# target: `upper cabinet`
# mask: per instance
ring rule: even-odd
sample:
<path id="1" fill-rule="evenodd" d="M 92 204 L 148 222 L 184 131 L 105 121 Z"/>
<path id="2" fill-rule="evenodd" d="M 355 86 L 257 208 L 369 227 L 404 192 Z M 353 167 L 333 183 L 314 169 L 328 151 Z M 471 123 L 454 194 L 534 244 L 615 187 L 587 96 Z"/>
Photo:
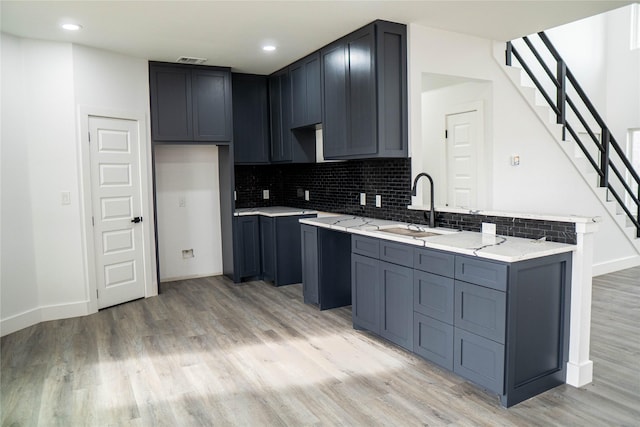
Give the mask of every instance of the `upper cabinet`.
<path id="1" fill-rule="evenodd" d="M 324 156 L 328 159 L 344 159 L 398 157 L 408 157 L 408 141 L 406 25 L 383 21 L 376 21 L 323 48 L 320 52 L 322 83 L 322 111 Z"/>
<path id="2" fill-rule="evenodd" d="M 231 74 L 228 68 L 197 66 L 188 66 L 176 64 L 150 62 L 150 86 L 152 139 L 156 141 L 171 142 L 231 142 L 232 136 Z"/>
<path id="3" fill-rule="evenodd" d="M 266 76 L 234 73 L 232 77 L 233 89 L 233 112 L 234 158 L 236 164 L 264 164 L 269 163 L 269 122 L 268 99 L 268 80 Z"/>
<path id="4" fill-rule="evenodd" d="M 321 89 L 320 60 L 319 52 L 315 52 L 289 66 L 289 71 L 291 90 L 291 128 L 297 128 L 316 125 L 322 121 Z"/>

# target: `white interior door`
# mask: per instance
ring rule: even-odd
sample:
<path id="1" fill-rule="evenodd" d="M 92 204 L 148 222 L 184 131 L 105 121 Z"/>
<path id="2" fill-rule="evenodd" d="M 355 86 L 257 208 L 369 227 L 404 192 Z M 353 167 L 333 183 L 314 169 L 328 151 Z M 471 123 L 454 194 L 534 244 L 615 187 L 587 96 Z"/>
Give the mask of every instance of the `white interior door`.
<path id="1" fill-rule="evenodd" d="M 91 168 L 92 199 L 98 299 L 98 309 L 125 302 L 145 296 L 144 258 L 142 216 L 140 164 L 139 152 L 140 144 L 138 128 L 138 122 L 131 120 L 97 117 L 89 117 L 89 128 Z"/>
<path id="2" fill-rule="evenodd" d="M 446 115 L 446 122 L 447 136 L 446 140 L 447 198 L 447 206 L 465 208 L 472 208 L 477 206 L 478 192 L 478 153 L 479 123 L 478 113 L 476 110 Z"/>

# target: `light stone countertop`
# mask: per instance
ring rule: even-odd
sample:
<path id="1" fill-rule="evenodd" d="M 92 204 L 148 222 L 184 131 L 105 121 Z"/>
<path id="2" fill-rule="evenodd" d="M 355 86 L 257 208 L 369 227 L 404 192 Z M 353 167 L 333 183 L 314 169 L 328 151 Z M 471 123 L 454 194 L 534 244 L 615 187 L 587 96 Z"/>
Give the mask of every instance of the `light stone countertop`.
<path id="1" fill-rule="evenodd" d="M 577 250 L 575 245 L 513 237 L 455 230 L 443 228 L 430 229 L 426 226 L 402 223 L 401 222 L 359 217 L 348 215 L 341 215 L 328 217 L 301 219 L 300 223 L 356 234 L 384 239 L 413 245 L 506 262 L 515 262 Z M 385 232 L 384 228 L 406 227 L 435 232 L 439 235 L 427 237 L 418 237 L 406 236 Z"/>
<path id="2" fill-rule="evenodd" d="M 236 209 L 234 215 L 235 216 L 260 215 L 270 217 L 291 216 L 298 215 L 317 214 L 319 211 L 299 208 L 288 207 L 280 206 L 275 206 L 273 207 L 268 207 L 246 208 Z"/>

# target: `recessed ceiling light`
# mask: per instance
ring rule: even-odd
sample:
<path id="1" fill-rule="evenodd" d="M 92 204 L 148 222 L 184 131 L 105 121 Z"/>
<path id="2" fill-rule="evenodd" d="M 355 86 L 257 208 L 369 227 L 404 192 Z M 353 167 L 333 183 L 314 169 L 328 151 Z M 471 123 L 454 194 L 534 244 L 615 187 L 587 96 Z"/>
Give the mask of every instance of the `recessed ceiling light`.
<path id="1" fill-rule="evenodd" d="M 71 31 L 77 31 L 81 29 L 83 27 L 77 24 L 68 23 L 66 24 L 62 24 L 61 27 L 66 30 Z"/>
<path id="2" fill-rule="evenodd" d="M 264 45 L 262 49 L 269 52 L 271 51 L 275 51 L 276 49 L 277 48 L 273 45 Z"/>

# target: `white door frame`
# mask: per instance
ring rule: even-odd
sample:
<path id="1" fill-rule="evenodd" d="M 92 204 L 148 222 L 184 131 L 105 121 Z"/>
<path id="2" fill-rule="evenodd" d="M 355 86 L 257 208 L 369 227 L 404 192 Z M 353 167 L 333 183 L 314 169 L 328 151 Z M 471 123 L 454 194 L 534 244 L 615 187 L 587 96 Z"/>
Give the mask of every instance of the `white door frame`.
<path id="1" fill-rule="evenodd" d="M 79 147 L 78 151 L 79 155 L 78 162 L 80 181 L 80 203 L 82 226 L 82 242 L 84 257 L 84 271 L 89 312 L 94 313 L 98 311 L 95 250 L 95 242 L 92 222 L 91 161 L 89 143 L 89 117 L 93 116 L 136 121 L 138 125 L 140 144 L 139 154 L 140 158 L 141 196 L 142 215 L 144 219 L 142 223 L 143 241 L 143 267 L 145 278 L 145 297 L 158 295 L 158 284 L 156 268 L 155 240 L 153 206 L 153 193 L 151 188 L 152 178 L 152 158 L 149 126 L 144 113 L 117 111 L 96 107 L 78 106 L 79 135 L 78 140 Z"/>
<path id="2" fill-rule="evenodd" d="M 468 103 L 460 104 L 448 107 L 444 110 L 444 125 L 446 129 L 447 116 L 469 112 L 477 111 L 478 117 L 478 132 L 479 137 L 476 154 L 477 158 L 477 176 L 478 180 L 477 193 L 477 205 L 470 208 L 475 209 L 481 208 L 486 209 L 489 204 L 489 196 L 488 186 L 490 171 L 486 161 L 485 144 L 486 135 L 485 132 L 485 118 L 483 101 L 474 101 Z M 444 191 L 448 191 L 448 182 L 446 166 L 443 180 L 444 186 Z M 443 162 L 447 163 L 446 157 Z"/>

